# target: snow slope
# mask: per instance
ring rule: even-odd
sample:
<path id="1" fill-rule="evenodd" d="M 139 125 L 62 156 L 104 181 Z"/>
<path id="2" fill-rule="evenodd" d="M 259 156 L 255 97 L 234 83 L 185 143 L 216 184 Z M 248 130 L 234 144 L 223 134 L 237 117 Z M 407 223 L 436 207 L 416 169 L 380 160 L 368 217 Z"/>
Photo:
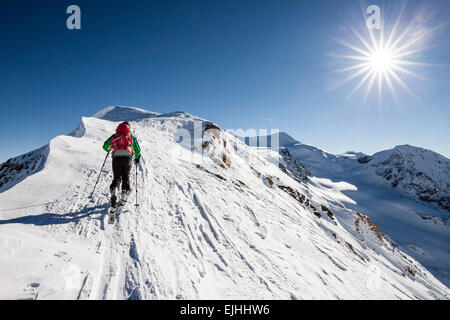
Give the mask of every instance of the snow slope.
<path id="1" fill-rule="evenodd" d="M 294 179 L 279 167 L 284 160 L 275 152 L 250 148 L 233 135 L 223 131 L 215 124 L 182 112 L 159 114 L 128 107 L 110 107 L 91 117 L 83 117 L 80 125 L 71 135 L 55 137 L 49 144 L 47 154 L 39 171 L 25 172 L 0 193 L 0 299 L 315 299 L 450 299 L 450 290 L 413 258 L 403 251 L 366 216 L 346 207 L 352 201 L 344 192 L 355 189 L 352 185 L 314 177 L 304 180 Z M 130 120 L 133 132 L 140 141 L 143 156 L 137 177 L 139 209 L 132 206 L 136 198 L 130 197 L 130 203 L 115 225 L 106 224 L 108 188 L 112 176 L 109 158 L 92 201 L 87 197 L 91 193 L 105 155 L 101 147 L 121 120 Z"/>
<path id="2" fill-rule="evenodd" d="M 450 199 L 450 160 L 432 151 L 407 145 L 379 152 L 371 156 L 355 152 L 347 152 L 343 154 L 335 155 L 315 147 L 295 142 L 283 145 L 293 157 L 311 172 L 313 176 L 326 178 L 336 182 L 344 181 L 354 186 L 353 190 L 348 190 L 343 193 L 353 200 L 344 204 L 348 207 L 367 215 L 388 234 L 392 237 L 401 248 L 416 259 L 448 286 L 450 286 L 450 251 L 448 247 L 450 240 L 450 228 L 449 221 L 450 213 L 448 206 Z"/>

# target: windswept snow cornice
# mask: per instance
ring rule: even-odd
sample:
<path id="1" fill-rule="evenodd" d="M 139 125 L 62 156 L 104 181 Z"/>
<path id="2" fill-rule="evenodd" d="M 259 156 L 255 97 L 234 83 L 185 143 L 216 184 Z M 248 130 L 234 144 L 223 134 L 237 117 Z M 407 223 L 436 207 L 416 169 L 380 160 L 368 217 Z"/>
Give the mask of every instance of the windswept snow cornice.
<path id="1" fill-rule="evenodd" d="M 92 116 L 93 117 L 105 120 L 114 121 L 135 121 L 160 115 L 161 114 L 157 113 L 138 108 L 123 106 L 109 106 L 99 111 Z"/>
<path id="2" fill-rule="evenodd" d="M 138 121 L 143 119 L 154 118 L 180 118 L 203 121 L 208 121 L 195 116 L 187 112 L 183 111 L 176 111 L 165 113 L 160 113 L 154 112 L 139 108 L 124 106 L 109 106 L 94 114 L 92 117 L 104 120 L 113 121 L 117 122 L 120 121 Z"/>

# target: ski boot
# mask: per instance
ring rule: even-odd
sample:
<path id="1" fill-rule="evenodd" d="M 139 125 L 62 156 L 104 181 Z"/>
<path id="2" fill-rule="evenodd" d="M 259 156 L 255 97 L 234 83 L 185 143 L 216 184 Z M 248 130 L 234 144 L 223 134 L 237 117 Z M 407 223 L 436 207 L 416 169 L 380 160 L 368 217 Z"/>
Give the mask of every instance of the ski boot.
<path id="1" fill-rule="evenodd" d="M 127 202 L 129 195 L 132 192 L 129 190 L 123 190 L 121 196 L 120 203 L 118 207 L 117 214 L 118 216 L 121 213 L 124 207 Z"/>
<path id="2" fill-rule="evenodd" d="M 117 203 L 117 200 L 116 189 L 111 189 L 111 201 L 109 219 L 108 223 L 113 224 L 115 221 L 115 215 Z"/>
<path id="3" fill-rule="evenodd" d="M 117 199 L 118 199 L 116 194 L 116 190 L 115 188 L 110 190 L 111 193 L 110 204 L 111 211 L 114 211 L 117 205 Z"/>
<path id="4" fill-rule="evenodd" d="M 122 192 L 121 201 L 125 203 L 126 203 L 131 192 L 131 190 L 123 190 Z"/>

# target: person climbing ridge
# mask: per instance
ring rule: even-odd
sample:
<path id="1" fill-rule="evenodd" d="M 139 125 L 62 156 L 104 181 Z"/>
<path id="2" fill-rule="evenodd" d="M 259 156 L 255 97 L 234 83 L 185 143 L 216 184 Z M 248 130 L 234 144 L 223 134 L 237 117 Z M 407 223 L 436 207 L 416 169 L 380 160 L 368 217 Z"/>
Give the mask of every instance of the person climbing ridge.
<path id="1" fill-rule="evenodd" d="M 141 156 L 141 149 L 135 136 L 131 134 L 130 125 L 128 121 L 125 121 L 118 125 L 115 133 L 104 142 L 103 149 L 108 152 L 112 150 L 112 157 L 113 179 L 110 186 L 111 198 L 111 212 L 114 212 L 117 202 L 117 192 L 122 184 L 121 202 L 125 203 L 127 200 L 130 193 L 130 173 L 132 165 L 133 151 L 135 159 L 134 161 L 136 165 L 139 163 Z"/>

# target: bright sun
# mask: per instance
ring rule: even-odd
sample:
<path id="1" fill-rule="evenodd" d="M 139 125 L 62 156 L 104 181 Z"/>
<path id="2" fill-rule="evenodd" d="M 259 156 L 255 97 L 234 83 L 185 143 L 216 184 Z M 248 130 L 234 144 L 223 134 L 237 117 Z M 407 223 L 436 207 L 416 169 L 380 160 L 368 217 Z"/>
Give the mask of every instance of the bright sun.
<path id="1" fill-rule="evenodd" d="M 413 96 L 417 98 L 412 91 L 402 79 L 401 75 L 411 76 L 423 80 L 427 80 L 406 68 L 413 66 L 433 66 L 433 65 L 416 62 L 411 60 L 415 53 L 425 50 L 424 42 L 429 36 L 441 26 L 433 28 L 419 28 L 413 23 L 403 28 L 402 32 L 397 32 L 400 28 L 400 21 L 405 7 L 403 7 L 389 34 L 386 38 L 384 27 L 380 30 L 375 31 L 371 30 L 368 31 L 368 37 L 363 37 L 356 29 L 349 25 L 348 26 L 359 41 L 355 44 L 350 43 L 343 40 L 334 38 L 334 40 L 352 51 L 351 53 L 343 55 L 333 55 L 333 56 L 354 62 L 347 67 L 334 71 L 350 73 L 349 75 L 339 83 L 335 89 L 354 79 L 360 79 L 356 86 L 346 99 L 348 99 L 366 84 L 366 91 L 364 99 L 364 104 L 374 86 L 378 85 L 378 100 L 381 100 L 383 85 L 387 85 L 396 101 L 397 99 L 394 84 L 398 84 Z"/>
<path id="2" fill-rule="evenodd" d="M 375 52 L 369 57 L 369 62 L 372 69 L 373 70 L 379 72 L 385 72 L 391 70 L 395 67 L 395 61 L 393 55 L 390 51 L 386 50 L 379 50 Z"/>

